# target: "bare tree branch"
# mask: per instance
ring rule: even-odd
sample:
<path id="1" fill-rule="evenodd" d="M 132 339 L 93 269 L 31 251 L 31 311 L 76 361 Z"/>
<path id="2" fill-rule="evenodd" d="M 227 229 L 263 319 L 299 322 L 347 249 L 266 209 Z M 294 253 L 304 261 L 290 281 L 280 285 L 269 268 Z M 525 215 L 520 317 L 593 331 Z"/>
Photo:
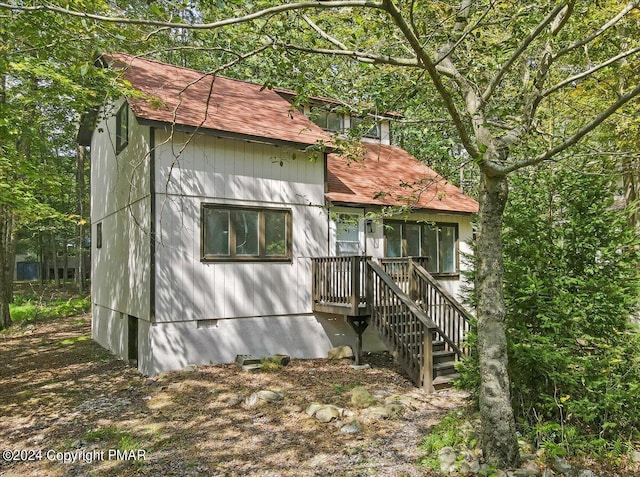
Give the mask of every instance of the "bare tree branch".
<path id="1" fill-rule="evenodd" d="M 542 97 L 547 97 L 565 86 L 569 85 L 575 81 L 582 79 L 614 63 L 619 60 L 633 55 L 640 52 L 640 47 L 637 47 L 619 54 L 598 65 L 566 79 L 553 86 L 542 93 Z"/>
<path id="2" fill-rule="evenodd" d="M 473 159 L 477 159 L 482 156 L 473 143 L 462 118 L 449 91 L 442 81 L 441 75 L 433 61 L 423 47 L 411 28 L 406 22 L 401 13 L 391 0 L 384 0 L 383 7 L 389 14 L 400 29 L 416 54 L 418 59 L 427 71 L 436 89 L 443 100 L 446 108 L 455 126 L 463 145 Z"/>
<path id="3" fill-rule="evenodd" d="M 567 1 L 564 1 L 558 4 L 537 26 L 520 44 L 507 61 L 503 64 L 487 87 L 482 95 L 483 102 L 487 102 L 491 97 L 501 82 L 506 73 L 507 73 L 515 62 L 526 50 L 529 46 L 570 2 L 571 0 Z"/>
<path id="4" fill-rule="evenodd" d="M 395 66 L 410 67 L 422 67 L 418 60 L 409 58 L 397 58 L 385 55 L 380 55 L 352 50 L 338 50 L 318 48 L 306 47 L 290 44 L 279 45 L 286 49 L 294 50 L 308 53 L 332 56 L 347 56 L 361 62 L 375 64 L 386 64 Z"/>
<path id="5" fill-rule="evenodd" d="M 302 17 L 309 26 L 315 31 L 323 38 L 329 42 L 336 46 L 341 50 L 350 50 L 345 44 L 334 38 L 328 34 L 323 30 L 306 15 L 303 14 Z"/>
<path id="6" fill-rule="evenodd" d="M 592 34 L 560 50 L 553 56 L 552 61 L 554 61 L 570 52 L 591 42 L 614 26 L 626 15 L 631 11 L 640 5 L 640 0 L 633 0 L 626 5 L 616 16 L 607 22 Z"/>
<path id="7" fill-rule="evenodd" d="M 31 12 L 40 11 L 48 11 L 98 21 L 112 23 L 155 26 L 156 27 L 164 27 L 176 29 L 211 30 L 227 26 L 249 22 L 257 19 L 288 11 L 314 9 L 334 9 L 346 7 L 365 7 L 377 9 L 382 9 L 383 3 L 367 0 L 336 0 L 334 1 L 315 1 L 284 4 L 260 10 L 256 12 L 239 17 L 231 18 L 210 23 L 189 23 L 149 20 L 137 18 L 135 19 L 123 17 L 106 16 L 84 12 L 56 6 L 41 5 L 33 6 L 22 6 L 0 3 L 0 9 Z"/>
<path id="8" fill-rule="evenodd" d="M 501 174 L 507 174 L 516 170 L 548 160 L 577 143 L 588 134 L 595 129 L 610 117 L 620 108 L 632 99 L 640 95 L 640 84 L 625 94 L 619 97 L 619 99 L 599 114 L 590 122 L 578 130 L 573 135 L 557 146 L 536 157 L 529 160 L 522 161 L 500 169 Z"/>

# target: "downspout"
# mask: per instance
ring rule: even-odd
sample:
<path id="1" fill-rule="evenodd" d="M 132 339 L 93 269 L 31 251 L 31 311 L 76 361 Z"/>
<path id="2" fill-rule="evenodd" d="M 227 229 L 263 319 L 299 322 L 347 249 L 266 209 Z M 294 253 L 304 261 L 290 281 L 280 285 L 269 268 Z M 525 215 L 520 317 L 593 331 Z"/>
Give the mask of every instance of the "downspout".
<path id="1" fill-rule="evenodd" d="M 149 126 L 149 167 L 150 175 L 149 179 L 150 205 L 150 226 L 149 230 L 150 262 L 149 270 L 150 276 L 149 282 L 150 286 L 149 301 L 149 319 L 151 324 L 155 323 L 156 301 L 156 289 L 155 285 L 156 279 L 156 220 L 155 216 L 156 210 L 155 170 L 155 127 Z"/>

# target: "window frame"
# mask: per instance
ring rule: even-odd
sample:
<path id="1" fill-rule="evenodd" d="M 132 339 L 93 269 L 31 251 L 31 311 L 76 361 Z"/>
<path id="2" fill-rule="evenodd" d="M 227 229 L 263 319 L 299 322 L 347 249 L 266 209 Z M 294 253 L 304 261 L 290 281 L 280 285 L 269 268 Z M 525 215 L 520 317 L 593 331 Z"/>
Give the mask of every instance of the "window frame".
<path id="1" fill-rule="evenodd" d="M 418 225 L 421 227 L 431 225 L 437 229 L 438 237 L 437 249 L 438 257 L 438 271 L 430 272 L 434 277 L 459 277 L 460 273 L 459 229 L 459 224 L 454 222 L 418 221 L 389 220 L 384 222 L 384 252 L 386 258 L 388 247 L 388 228 L 385 226 L 394 226 L 401 225 L 403 229 L 401 236 L 401 257 L 397 258 L 407 258 L 406 251 L 406 236 L 404 229 L 406 225 Z M 454 263 L 454 272 L 445 272 L 441 271 L 443 266 L 442 227 L 449 227 L 454 229 L 454 250 L 455 254 Z"/>
<path id="2" fill-rule="evenodd" d="M 128 104 L 125 102 L 119 109 L 116 115 L 116 136 L 115 145 L 116 155 L 123 151 L 128 144 L 129 134 L 129 123 Z"/>
<path id="3" fill-rule="evenodd" d="M 361 137 L 371 139 L 382 139 L 382 127 L 380 119 L 373 119 L 372 126 L 363 133 Z M 351 119 L 351 129 L 359 129 L 362 123 L 366 123 L 369 119 L 357 116 L 353 116 Z M 376 131 L 373 134 L 372 131 Z"/>
<path id="4" fill-rule="evenodd" d="M 342 133 L 345 129 L 345 118 L 343 113 L 337 111 L 315 106 L 310 107 L 310 118 L 315 124 L 323 129 L 323 130 L 336 133 Z M 338 128 L 329 128 L 329 115 L 335 115 L 338 120 L 340 124 Z"/>
<path id="5" fill-rule="evenodd" d="M 96 249 L 101 249 L 103 245 L 103 233 L 102 222 L 100 222 L 96 224 Z"/>
<path id="6" fill-rule="evenodd" d="M 254 206 L 234 205 L 202 202 L 200 213 L 200 248 L 201 262 L 205 263 L 226 262 L 292 262 L 293 258 L 292 251 L 292 210 L 288 208 L 278 208 Z M 234 211 L 258 212 L 258 255 L 236 255 L 236 233 L 233 227 L 233 221 L 229 218 L 228 227 L 228 255 L 216 255 L 206 252 L 206 210 L 222 210 L 230 213 Z M 265 215 L 269 212 L 280 212 L 285 214 L 285 255 L 267 255 L 265 239 Z"/>

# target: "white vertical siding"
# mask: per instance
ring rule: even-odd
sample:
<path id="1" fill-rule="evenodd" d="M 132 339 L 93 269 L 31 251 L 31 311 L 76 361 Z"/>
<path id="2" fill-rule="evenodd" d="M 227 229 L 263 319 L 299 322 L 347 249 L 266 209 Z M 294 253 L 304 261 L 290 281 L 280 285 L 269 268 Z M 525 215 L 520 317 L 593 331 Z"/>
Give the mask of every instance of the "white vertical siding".
<path id="1" fill-rule="evenodd" d="M 91 153 L 92 299 L 94 305 L 93 326 L 93 335 L 96 340 L 122 357 L 126 357 L 126 325 L 121 324 L 121 316 L 132 315 L 142 320 L 150 320 L 149 300 L 150 292 L 150 186 L 149 135 L 148 128 L 140 126 L 129 111 L 129 143 L 119 154 L 115 154 L 115 114 L 121 105 L 121 101 L 113 106 L 102 110 L 92 138 Z M 97 248 L 96 229 L 98 223 L 102 224 L 102 248 Z"/>
<path id="2" fill-rule="evenodd" d="M 174 134 L 173 140 L 169 140 L 169 132 L 157 131 L 156 142 L 156 225 L 159 242 L 156 249 L 156 321 L 173 322 L 226 318 L 308 314 L 311 310 L 310 257 L 326 253 L 327 219 L 324 205 L 324 166 L 322 161 L 311 161 L 301 152 L 281 147 L 202 135 Z M 293 259 L 290 263 L 256 262 L 227 262 L 203 263 L 200 259 L 200 205 L 207 203 L 286 208 L 291 209 L 292 221 Z M 183 153 L 177 158 L 175 150 Z"/>

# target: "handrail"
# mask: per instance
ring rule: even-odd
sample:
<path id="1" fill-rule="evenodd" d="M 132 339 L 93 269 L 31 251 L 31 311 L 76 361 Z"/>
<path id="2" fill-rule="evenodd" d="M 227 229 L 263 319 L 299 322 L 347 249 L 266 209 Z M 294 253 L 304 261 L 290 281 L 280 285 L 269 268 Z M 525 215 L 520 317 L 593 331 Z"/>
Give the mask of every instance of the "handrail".
<path id="1" fill-rule="evenodd" d="M 366 262 L 370 257 L 357 255 L 353 256 L 327 257 L 312 258 L 312 299 L 315 304 L 329 304 L 348 308 L 351 315 L 358 315 L 360 308 L 367 306 L 366 298 L 364 293 L 366 284 Z"/>
<path id="2" fill-rule="evenodd" d="M 419 308 L 388 274 L 383 269 L 378 263 L 367 261 L 367 301 L 372 304 L 370 308 L 371 314 L 370 325 L 377 330 L 379 336 L 386 345 L 395 352 L 396 358 L 414 382 L 430 393 L 433 389 L 433 333 L 440 334 L 436 325 L 423 310 Z"/>
<path id="3" fill-rule="evenodd" d="M 471 327 L 472 315 L 423 267 L 419 264 L 410 261 L 409 267 L 410 287 L 410 297 L 418 302 L 440 329 L 442 337 L 452 351 L 460 358 L 464 355 L 470 354 L 470 348 L 461 345 Z"/>

